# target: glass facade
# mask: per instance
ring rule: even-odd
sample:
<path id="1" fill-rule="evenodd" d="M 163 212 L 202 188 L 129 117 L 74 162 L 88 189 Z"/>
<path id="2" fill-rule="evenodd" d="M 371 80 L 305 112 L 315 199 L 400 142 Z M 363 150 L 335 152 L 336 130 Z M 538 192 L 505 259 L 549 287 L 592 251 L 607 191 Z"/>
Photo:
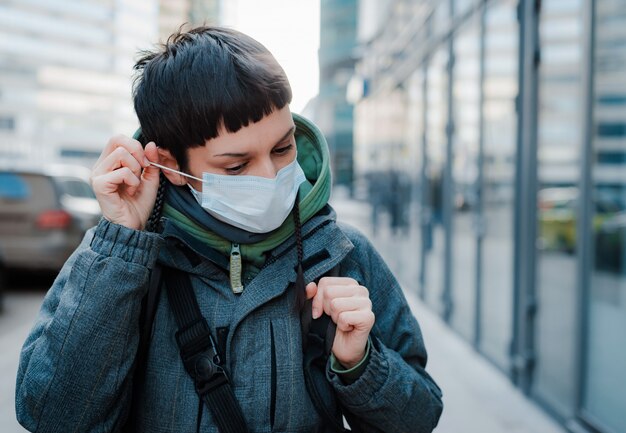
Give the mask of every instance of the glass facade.
<path id="1" fill-rule="evenodd" d="M 451 162 L 452 176 L 452 251 L 451 258 L 452 272 L 451 297 L 453 301 L 451 322 L 458 332 L 469 340 L 475 340 L 476 308 L 476 283 L 477 236 L 476 225 L 479 207 L 478 198 L 478 185 L 480 139 L 481 83 L 480 67 L 481 59 L 480 22 L 479 17 L 475 17 L 465 24 L 454 37 L 453 53 L 455 61 L 453 71 L 452 97 L 453 113 L 452 158 Z"/>
<path id="2" fill-rule="evenodd" d="M 355 174 L 369 189 L 367 196 L 374 208 L 386 209 L 374 187 L 390 183 L 393 201 L 405 202 L 406 233 L 394 237 L 392 212 L 373 213 L 372 223 L 379 234 L 374 241 L 408 290 L 418 294 L 425 303 L 533 399 L 572 431 L 610 433 L 626 431 L 626 376 L 622 371 L 626 361 L 626 170 L 626 4 L 621 0 L 559 0 L 423 1 L 396 0 L 388 16 L 389 22 L 406 24 L 383 27 L 365 46 L 356 71 L 368 88 L 355 104 Z M 390 178 L 407 179 L 411 192 L 402 199 Z M 523 117 L 529 113 L 537 118 L 536 123 Z M 393 15 L 413 13 L 412 19 Z"/>
<path id="3" fill-rule="evenodd" d="M 513 282 L 514 226 L 514 195 L 517 125 L 515 101 L 518 93 L 518 76 L 519 32 L 516 16 L 516 1 L 504 1 L 491 4 L 485 12 L 484 25 L 484 44 L 483 125 L 482 178 L 481 187 L 482 217 L 479 222 L 482 233 L 481 265 L 479 270 L 481 295 L 478 320 L 481 337 L 479 343 L 480 350 L 501 368 L 508 371 L 510 364 L 510 347 L 512 336 Z"/>
<path id="4" fill-rule="evenodd" d="M 626 431 L 626 412 L 623 407 L 626 397 L 626 376 L 623 371 L 626 360 L 626 309 L 626 213 L 626 177 L 624 171 L 626 148 L 626 48 L 626 3 L 618 0 L 597 0 L 595 14 L 595 49 L 593 67 L 593 94 L 592 153 L 593 157 L 591 182 L 592 200 L 591 216 L 588 231 L 592 233 L 592 248 L 594 252 L 590 261 L 590 292 L 585 306 L 588 319 L 585 331 L 587 344 L 585 358 L 583 403 L 584 413 L 591 423 L 607 431 L 619 432 Z"/>
<path id="5" fill-rule="evenodd" d="M 424 260 L 422 272 L 426 296 L 425 300 L 437 311 L 445 315 L 450 306 L 446 304 L 444 285 L 445 269 L 445 254 L 446 232 L 444 226 L 444 218 L 447 212 L 444 202 L 444 171 L 447 161 L 448 93 L 448 77 L 447 72 L 449 57 L 447 45 L 443 45 L 434 53 L 427 66 L 426 113 L 425 156 L 425 200 L 424 204 L 426 221 L 424 225 Z"/>
<path id="6" fill-rule="evenodd" d="M 319 54 L 320 76 L 320 87 L 317 103 L 318 107 L 312 115 L 328 140 L 330 151 L 334 182 L 352 187 L 353 179 L 353 105 L 349 104 L 346 99 L 348 83 L 354 68 L 354 62 L 352 54 L 357 42 L 357 28 L 358 2 L 354 0 L 322 0 L 320 4 L 320 43 Z"/>
<path id="7" fill-rule="evenodd" d="M 538 234 L 536 260 L 537 266 L 537 300 L 539 306 L 536 327 L 536 344 L 537 358 L 533 393 L 565 416 L 570 416 L 574 408 L 575 384 L 571 379 L 575 374 L 575 341 L 577 289 L 576 255 L 577 245 L 576 227 L 579 202 L 578 183 L 581 177 L 580 165 L 583 131 L 580 127 L 581 121 L 583 97 L 582 75 L 583 33 L 582 0 L 545 0 L 543 4 L 539 22 L 540 32 L 541 62 L 539 66 L 538 149 L 537 161 L 538 183 L 537 200 Z"/>

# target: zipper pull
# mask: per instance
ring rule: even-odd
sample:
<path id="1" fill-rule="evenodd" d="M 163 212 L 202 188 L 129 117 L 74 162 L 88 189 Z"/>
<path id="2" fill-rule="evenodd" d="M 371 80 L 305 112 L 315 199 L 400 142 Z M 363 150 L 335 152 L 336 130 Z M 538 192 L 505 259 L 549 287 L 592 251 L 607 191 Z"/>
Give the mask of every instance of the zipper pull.
<path id="1" fill-rule="evenodd" d="M 238 243 L 233 243 L 231 248 L 230 259 L 230 282 L 233 293 L 238 294 L 242 293 L 244 288 L 241 281 L 242 273 L 242 263 L 241 258 L 240 247 Z"/>

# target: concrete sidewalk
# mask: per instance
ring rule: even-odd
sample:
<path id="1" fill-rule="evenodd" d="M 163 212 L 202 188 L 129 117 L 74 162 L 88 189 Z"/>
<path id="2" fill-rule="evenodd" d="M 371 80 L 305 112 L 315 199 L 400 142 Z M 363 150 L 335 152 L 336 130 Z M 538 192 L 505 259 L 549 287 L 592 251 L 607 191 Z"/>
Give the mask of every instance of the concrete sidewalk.
<path id="1" fill-rule="evenodd" d="M 437 315 L 428 310 L 413 293 L 405 293 L 410 305 L 421 326 L 429 353 L 428 370 L 442 388 L 444 395 L 444 411 L 436 432 L 445 433 L 565 433 L 564 429 L 543 412 L 540 408 L 516 389 L 502 372 L 497 369 L 439 319 Z M 365 203 L 350 200 L 345 192 L 340 189 L 334 192 L 331 203 L 337 212 L 339 220 L 351 224 L 365 233 L 375 245 L 384 243 L 383 234 L 373 237 L 370 222 L 370 207 Z M 394 258 L 385 256 L 385 252 L 381 250 L 381 253 L 393 270 Z"/>

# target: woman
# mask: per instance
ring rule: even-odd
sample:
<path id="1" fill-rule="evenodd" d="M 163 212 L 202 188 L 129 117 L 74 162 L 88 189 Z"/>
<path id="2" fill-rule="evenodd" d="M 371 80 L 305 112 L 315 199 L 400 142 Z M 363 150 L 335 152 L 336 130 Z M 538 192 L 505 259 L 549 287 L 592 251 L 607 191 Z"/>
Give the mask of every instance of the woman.
<path id="1" fill-rule="evenodd" d="M 275 432 L 338 431 L 342 414 L 356 432 L 432 432 L 442 411 L 441 390 L 425 371 L 426 353 L 420 330 L 393 275 L 363 235 L 335 221 L 335 214 L 327 203 L 331 185 L 328 146 L 318 129 L 305 119 L 290 112 L 291 89 L 284 72 L 264 46 L 240 32 L 214 27 L 202 27 L 174 35 L 156 51 L 145 53 L 135 66 L 134 105 L 142 128 L 133 139 L 119 135 L 110 140 L 93 169 L 91 182 L 104 216 L 65 265 L 45 299 L 39 317 L 23 347 L 17 380 L 16 405 L 19 422 L 32 432 L 116 431 L 129 426 L 136 432 L 244 431 Z M 157 287 L 167 295 L 158 298 L 146 359 L 136 362 L 141 333 L 142 303 L 157 269 L 163 269 L 165 283 Z M 323 316 L 337 326 L 327 360 L 310 362 L 309 334 L 301 329 L 321 322 Z M 191 362 L 185 347 L 186 332 L 198 323 L 206 323 L 208 363 Z M 202 318 L 182 327 L 179 301 L 175 298 L 189 286 Z M 208 397 L 215 389 L 225 391 L 220 398 Z M 323 371 L 309 380 L 309 368 Z"/>

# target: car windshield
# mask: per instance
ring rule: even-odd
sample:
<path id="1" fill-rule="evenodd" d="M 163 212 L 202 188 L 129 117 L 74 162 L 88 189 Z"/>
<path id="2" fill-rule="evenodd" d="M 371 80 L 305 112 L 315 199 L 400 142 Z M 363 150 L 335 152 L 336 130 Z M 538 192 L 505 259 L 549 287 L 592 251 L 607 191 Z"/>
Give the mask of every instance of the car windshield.
<path id="1" fill-rule="evenodd" d="M 82 180 L 74 178 L 60 178 L 59 183 L 64 193 L 73 197 L 80 198 L 91 198 L 96 199 L 93 191 L 88 183 Z"/>

